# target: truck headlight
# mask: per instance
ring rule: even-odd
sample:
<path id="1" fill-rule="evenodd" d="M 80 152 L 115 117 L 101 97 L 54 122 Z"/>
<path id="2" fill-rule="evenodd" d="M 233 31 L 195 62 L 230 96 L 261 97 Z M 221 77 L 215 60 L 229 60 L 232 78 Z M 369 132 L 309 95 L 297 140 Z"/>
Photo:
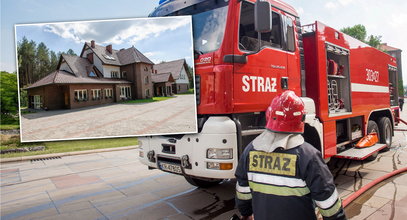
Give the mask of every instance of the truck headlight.
<path id="1" fill-rule="evenodd" d="M 207 151 L 207 158 L 210 159 L 232 159 L 233 157 L 233 150 L 232 148 L 222 149 L 213 148 L 209 148 Z"/>

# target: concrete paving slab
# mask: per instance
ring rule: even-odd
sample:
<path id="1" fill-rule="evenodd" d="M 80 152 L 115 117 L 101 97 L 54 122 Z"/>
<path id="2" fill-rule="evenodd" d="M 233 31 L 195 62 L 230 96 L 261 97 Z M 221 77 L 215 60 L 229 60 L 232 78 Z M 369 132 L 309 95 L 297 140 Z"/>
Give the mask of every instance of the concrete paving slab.
<path id="1" fill-rule="evenodd" d="M 33 218 L 35 219 L 48 220 L 56 220 L 54 219 L 63 220 L 83 219 L 106 219 L 97 209 L 93 208 L 89 208 L 89 209 L 78 210 L 71 212 L 58 214 L 45 217 L 37 218 Z"/>
<path id="2" fill-rule="evenodd" d="M 365 219 L 375 212 L 378 209 L 366 205 L 356 204 L 345 208 L 345 212 L 348 219 L 357 220 L 361 220 Z"/>
<path id="3" fill-rule="evenodd" d="M 146 193 L 144 194 L 138 195 L 131 197 L 127 197 L 117 201 L 112 202 L 108 202 L 98 203 L 99 202 L 91 203 L 107 217 L 110 219 L 125 216 L 127 216 L 123 214 L 131 211 L 140 210 L 149 207 L 149 204 L 152 203 L 151 205 L 157 204 L 155 203 L 161 199 L 157 196 L 150 193 Z"/>
<path id="4" fill-rule="evenodd" d="M 80 202 L 74 201 L 72 202 L 63 204 L 56 207 L 59 213 L 61 214 L 74 212 L 88 209 L 92 209 L 95 207 L 88 201 L 84 201 Z"/>
<path id="5" fill-rule="evenodd" d="M 373 194 L 364 194 L 362 195 L 353 201 L 356 203 L 374 208 L 380 208 L 390 201 L 392 200 L 390 199 L 384 198 L 377 196 L 376 196 Z"/>
<path id="6" fill-rule="evenodd" d="M 55 185 L 58 189 L 62 189 L 76 186 L 101 182 L 101 180 L 99 177 L 95 176 L 89 176 L 83 177 L 77 174 L 70 174 L 72 175 L 68 175 L 55 177 L 50 178 L 51 180 Z"/>
<path id="7" fill-rule="evenodd" d="M 406 206 L 399 206 L 391 202 L 389 202 L 384 206 L 374 212 L 374 213 L 369 216 L 368 217 L 369 220 L 381 220 L 386 219 L 399 220 L 403 220 L 406 218 L 407 214 Z"/>
<path id="8" fill-rule="evenodd" d="M 172 207 L 168 204 L 164 202 L 162 202 L 155 205 L 146 208 L 141 212 L 137 210 L 130 210 L 126 213 L 123 213 L 123 215 L 117 215 L 110 219 L 126 219 L 130 220 L 137 219 L 167 219 L 167 216 L 171 216 L 178 215 L 186 216 L 180 213 L 177 209 Z M 190 220 L 192 218 L 186 218 Z"/>

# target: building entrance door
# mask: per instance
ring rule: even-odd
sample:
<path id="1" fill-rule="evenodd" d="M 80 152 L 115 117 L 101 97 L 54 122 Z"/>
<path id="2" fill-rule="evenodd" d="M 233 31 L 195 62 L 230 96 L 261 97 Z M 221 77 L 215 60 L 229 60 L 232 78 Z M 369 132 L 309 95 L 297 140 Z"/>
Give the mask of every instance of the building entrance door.
<path id="1" fill-rule="evenodd" d="M 34 95 L 34 101 L 33 105 L 34 109 L 41 109 L 41 96 L 39 95 Z"/>
<path id="2" fill-rule="evenodd" d="M 68 92 L 64 92 L 64 102 L 65 108 L 69 108 L 69 93 Z"/>

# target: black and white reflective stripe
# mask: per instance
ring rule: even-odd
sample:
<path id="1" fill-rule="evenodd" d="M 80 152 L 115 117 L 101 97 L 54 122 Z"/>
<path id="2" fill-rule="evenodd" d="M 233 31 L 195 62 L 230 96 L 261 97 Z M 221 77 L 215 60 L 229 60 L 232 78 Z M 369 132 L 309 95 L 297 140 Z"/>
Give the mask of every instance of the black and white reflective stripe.
<path id="1" fill-rule="evenodd" d="M 236 184 L 236 191 L 242 193 L 250 193 L 251 191 L 249 186 L 245 187 L 241 186 L 237 183 Z"/>
<path id="2" fill-rule="evenodd" d="M 303 179 L 284 177 L 280 176 L 263 174 L 259 173 L 248 172 L 248 179 L 254 182 L 261 183 L 270 184 L 279 186 L 298 187 L 306 187 L 306 183 Z"/>
<path id="3" fill-rule="evenodd" d="M 333 206 L 338 199 L 338 193 L 336 189 L 335 189 L 331 196 L 327 199 L 322 201 L 319 201 L 315 200 L 316 203 L 318 207 L 323 209 L 327 209 Z"/>

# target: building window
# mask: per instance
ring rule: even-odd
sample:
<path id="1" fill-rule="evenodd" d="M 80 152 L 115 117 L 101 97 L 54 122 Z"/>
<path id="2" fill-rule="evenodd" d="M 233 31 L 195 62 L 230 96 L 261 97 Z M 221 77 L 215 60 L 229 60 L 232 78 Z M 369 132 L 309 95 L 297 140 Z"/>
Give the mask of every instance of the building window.
<path id="1" fill-rule="evenodd" d="M 118 73 L 120 72 L 116 71 L 111 71 L 111 78 L 118 78 Z"/>
<path id="2" fill-rule="evenodd" d="M 150 90 L 148 89 L 146 89 L 146 97 L 150 97 Z"/>
<path id="3" fill-rule="evenodd" d="M 34 109 L 41 109 L 42 106 L 41 97 L 40 95 L 34 95 L 33 98 L 34 96 L 33 101 L 33 105 Z"/>
<path id="4" fill-rule="evenodd" d="M 148 84 L 149 82 L 149 77 L 147 75 L 145 78 L 145 84 Z"/>
<path id="5" fill-rule="evenodd" d="M 145 65 L 144 71 L 148 71 L 148 67 L 146 66 Z"/>
<path id="6" fill-rule="evenodd" d="M 131 95 L 130 86 L 124 86 L 120 87 L 120 98 L 126 99 L 130 99 L 131 97 Z"/>
<path id="7" fill-rule="evenodd" d="M 180 91 L 181 90 L 181 86 L 179 84 L 178 86 L 178 91 Z"/>
<path id="8" fill-rule="evenodd" d="M 127 78 L 127 72 L 126 71 L 122 71 L 121 79 L 122 78 Z"/>
<path id="9" fill-rule="evenodd" d="M 93 100 L 100 99 L 101 97 L 101 89 L 92 89 L 92 96 Z"/>
<path id="10" fill-rule="evenodd" d="M 87 101 L 87 90 L 76 90 L 74 91 L 75 97 L 74 95 L 75 101 Z"/>
<path id="11" fill-rule="evenodd" d="M 107 99 L 108 98 L 112 98 L 113 96 L 113 89 L 108 88 L 110 89 L 105 89 L 105 98 Z"/>

